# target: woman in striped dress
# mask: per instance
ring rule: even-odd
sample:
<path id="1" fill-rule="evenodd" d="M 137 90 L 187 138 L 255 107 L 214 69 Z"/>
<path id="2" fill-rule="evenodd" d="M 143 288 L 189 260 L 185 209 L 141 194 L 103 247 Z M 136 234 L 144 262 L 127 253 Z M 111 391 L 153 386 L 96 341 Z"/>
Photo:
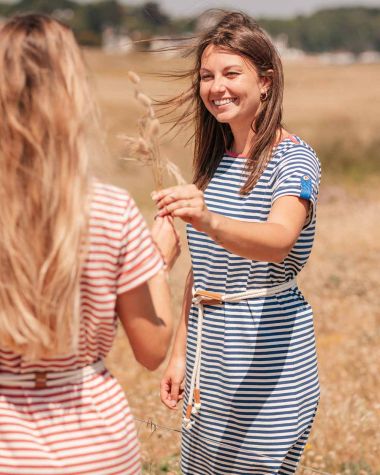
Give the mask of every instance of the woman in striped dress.
<path id="1" fill-rule="evenodd" d="M 203 475 L 294 474 L 309 434 L 318 404 L 319 393 L 312 310 L 297 286 L 296 277 L 308 259 L 314 238 L 317 196 L 320 178 L 320 164 L 312 148 L 300 138 L 285 131 L 281 122 L 283 77 L 280 59 L 268 36 L 248 17 L 240 13 L 228 13 L 202 37 L 195 51 L 196 60 L 192 75 L 192 94 L 185 94 L 173 100 L 174 104 L 186 97 L 193 101 L 195 128 L 194 184 L 165 189 L 153 195 L 161 216 L 170 215 L 188 222 L 188 236 L 192 265 L 186 284 L 182 316 L 169 364 L 161 384 L 161 399 L 169 408 L 176 409 L 178 401 L 185 398 L 181 467 L 185 475 Z"/>
<path id="2" fill-rule="evenodd" d="M 118 315 L 125 329 L 137 360 L 152 371 L 165 357 L 172 329 L 167 281 L 161 256 L 136 205 L 125 191 L 92 179 L 89 170 L 89 159 L 98 151 L 92 145 L 99 132 L 96 126 L 94 103 L 87 79 L 87 72 L 72 32 L 59 22 L 41 15 L 28 15 L 11 19 L 0 29 L 0 187 L 2 198 L 0 223 L 0 474 L 49 475 L 87 474 L 96 475 L 141 474 L 139 450 L 133 418 L 121 387 L 104 366 L 103 361 L 114 340 Z M 178 240 L 169 221 L 157 220 L 154 232 L 170 267 L 177 254 Z"/>

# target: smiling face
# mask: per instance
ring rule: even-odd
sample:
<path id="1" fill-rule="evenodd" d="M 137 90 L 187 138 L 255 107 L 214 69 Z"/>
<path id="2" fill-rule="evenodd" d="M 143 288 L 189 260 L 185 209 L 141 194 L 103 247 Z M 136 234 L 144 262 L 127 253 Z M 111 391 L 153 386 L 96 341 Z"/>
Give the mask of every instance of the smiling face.
<path id="1" fill-rule="evenodd" d="M 204 51 L 201 59 L 200 78 L 200 96 L 205 106 L 218 122 L 227 123 L 233 128 L 243 126 L 250 127 L 256 116 L 261 104 L 260 95 L 268 91 L 270 84 L 270 79 L 266 77 L 259 77 L 253 65 L 245 58 L 230 51 L 211 44 Z"/>

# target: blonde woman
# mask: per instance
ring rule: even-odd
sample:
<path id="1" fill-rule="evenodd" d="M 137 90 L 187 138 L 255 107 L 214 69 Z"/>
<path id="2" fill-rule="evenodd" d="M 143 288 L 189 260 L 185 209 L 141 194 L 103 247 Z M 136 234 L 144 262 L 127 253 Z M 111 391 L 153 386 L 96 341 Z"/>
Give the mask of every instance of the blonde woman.
<path id="1" fill-rule="evenodd" d="M 149 369 L 154 370 L 165 357 L 172 330 L 169 295 L 162 259 L 134 202 L 126 192 L 92 179 L 89 172 L 90 145 L 97 133 L 93 98 L 86 79 L 86 69 L 72 33 L 67 27 L 46 16 L 31 14 L 10 19 L 0 30 L 0 189 L 2 201 L 0 218 L 0 474 L 137 474 L 141 472 L 137 439 L 133 419 L 121 387 L 103 365 L 103 360 L 113 343 L 118 315 L 125 329 L 137 360 Z M 170 268 L 178 253 L 178 240 L 168 220 L 158 220 L 154 230 L 156 241 L 165 243 L 161 250 Z"/>

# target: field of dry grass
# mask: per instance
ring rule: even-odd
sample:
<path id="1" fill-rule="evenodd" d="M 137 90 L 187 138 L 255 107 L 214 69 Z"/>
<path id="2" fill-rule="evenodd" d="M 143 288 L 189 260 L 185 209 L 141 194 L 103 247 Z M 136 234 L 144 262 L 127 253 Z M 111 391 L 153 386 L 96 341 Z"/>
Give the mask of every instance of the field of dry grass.
<path id="1" fill-rule="evenodd" d="M 380 306 L 379 277 L 380 245 L 380 198 L 377 192 L 380 182 L 380 177 L 367 172 L 366 177 L 337 178 L 333 173 L 324 177 L 321 191 L 316 242 L 310 261 L 300 277 L 300 287 L 314 307 L 322 394 L 318 415 L 302 463 L 328 473 L 346 475 L 379 475 L 380 428 L 380 410 L 378 370 L 380 358 L 379 335 Z M 380 96 L 379 65 L 323 66 L 312 61 L 304 64 L 287 64 L 285 68 L 286 80 L 285 118 L 288 129 L 309 141 L 317 151 L 335 145 L 338 159 L 355 147 L 365 155 L 368 145 L 378 142 L 378 105 Z M 127 75 L 128 69 L 153 72 L 181 67 L 183 60 L 142 56 L 114 57 L 87 51 L 87 58 L 92 71 L 106 129 L 107 142 L 111 151 L 110 157 L 103 160 L 103 174 L 107 181 L 129 188 L 149 222 L 154 212 L 148 196 L 153 186 L 149 171 L 134 164 L 125 164 L 116 159 L 122 155 L 122 147 L 116 136 L 120 133 L 133 134 L 136 130 L 136 117 L 139 113 Z M 159 404 L 158 387 L 162 369 L 152 374 L 136 364 L 125 337 L 120 333 L 109 359 L 109 366 L 122 383 L 136 417 L 179 429 L 179 413 L 169 413 Z M 147 425 L 138 422 L 145 472 L 153 474 L 178 473 L 179 434 L 161 429 L 153 432 Z M 186 134 L 179 134 L 172 143 L 164 139 L 163 152 L 180 166 L 186 176 L 190 179 L 191 147 L 185 148 Z M 175 312 L 179 313 L 183 281 L 189 267 L 189 258 L 184 244 L 184 249 L 171 278 Z M 156 97 L 175 91 L 181 85 L 164 82 L 155 76 L 144 76 L 143 85 L 147 93 Z M 301 468 L 298 473 L 305 475 L 313 472 Z"/>

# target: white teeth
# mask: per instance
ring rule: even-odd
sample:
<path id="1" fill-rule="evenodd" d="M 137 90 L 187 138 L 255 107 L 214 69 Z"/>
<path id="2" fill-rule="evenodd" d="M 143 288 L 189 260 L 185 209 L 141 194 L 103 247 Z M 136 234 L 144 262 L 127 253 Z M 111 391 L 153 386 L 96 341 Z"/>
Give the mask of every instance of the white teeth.
<path id="1" fill-rule="evenodd" d="M 225 105 L 235 101 L 235 99 L 233 98 L 227 98 L 229 99 L 215 100 L 212 102 L 217 106 Z"/>

